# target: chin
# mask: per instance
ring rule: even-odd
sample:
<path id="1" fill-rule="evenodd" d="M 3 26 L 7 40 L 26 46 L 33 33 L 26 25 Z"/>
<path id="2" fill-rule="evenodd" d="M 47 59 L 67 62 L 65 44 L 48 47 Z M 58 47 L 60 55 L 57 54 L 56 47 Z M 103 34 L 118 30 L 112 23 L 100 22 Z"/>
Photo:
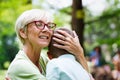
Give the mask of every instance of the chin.
<path id="1" fill-rule="evenodd" d="M 46 43 L 41 43 L 43 44 L 40 44 L 43 48 L 48 46 L 50 44 Z"/>

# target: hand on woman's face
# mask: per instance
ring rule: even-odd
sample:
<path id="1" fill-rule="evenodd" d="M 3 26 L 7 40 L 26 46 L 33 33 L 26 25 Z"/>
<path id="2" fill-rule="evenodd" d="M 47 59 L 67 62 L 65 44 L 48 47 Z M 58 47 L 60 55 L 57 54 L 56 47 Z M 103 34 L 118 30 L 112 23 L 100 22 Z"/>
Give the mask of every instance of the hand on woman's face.
<path id="1" fill-rule="evenodd" d="M 53 33 L 54 32 L 46 27 L 46 26 L 42 29 L 38 29 L 34 23 L 32 23 L 28 25 L 27 28 L 27 32 L 26 36 L 27 34 L 26 42 L 27 42 L 37 47 L 43 48 L 47 46 L 48 46 L 49 43 L 51 39 L 51 37 Z"/>

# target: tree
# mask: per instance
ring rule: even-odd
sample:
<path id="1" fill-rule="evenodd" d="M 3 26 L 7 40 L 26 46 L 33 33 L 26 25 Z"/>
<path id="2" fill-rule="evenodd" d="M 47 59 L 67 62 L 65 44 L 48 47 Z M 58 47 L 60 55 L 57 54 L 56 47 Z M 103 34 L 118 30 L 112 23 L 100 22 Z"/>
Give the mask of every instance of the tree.
<path id="1" fill-rule="evenodd" d="M 73 0 L 72 9 L 72 20 L 71 24 L 72 22 L 71 26 L 72 24 L 72 29 L 75 30 L 78 36 L 80 42 L 83 47 L 83 42 L 84 40 L 83 35 L 84 37 L 83 33 L 84 35 L 84 15 L 82 3 L 82 0 Z"/>

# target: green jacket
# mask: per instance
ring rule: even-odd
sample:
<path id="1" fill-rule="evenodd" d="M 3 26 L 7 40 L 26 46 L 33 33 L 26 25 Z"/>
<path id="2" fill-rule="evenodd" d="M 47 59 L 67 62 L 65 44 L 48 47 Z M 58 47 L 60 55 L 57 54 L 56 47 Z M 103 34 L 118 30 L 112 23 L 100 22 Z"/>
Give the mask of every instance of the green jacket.
<path id="1" fill-rule="evenodd" d="M 9 67 L 6 75 L 7 76 L 11 78 L 11 80 L 46 80 L 45 76 L 46 72 L 45 74 L 46 69 L 45 71 L 46 67 L 46 64 L 48 60 L 46 60 L 48 59 L 42 56 L 40 59 L 41 59 L 40 62 L 40 63 L 42 67 L 42 73 L 39 72 L 39 70 L 30 60 L 22 50 L 20 50 L 13 61 L 12 62 Z"/>

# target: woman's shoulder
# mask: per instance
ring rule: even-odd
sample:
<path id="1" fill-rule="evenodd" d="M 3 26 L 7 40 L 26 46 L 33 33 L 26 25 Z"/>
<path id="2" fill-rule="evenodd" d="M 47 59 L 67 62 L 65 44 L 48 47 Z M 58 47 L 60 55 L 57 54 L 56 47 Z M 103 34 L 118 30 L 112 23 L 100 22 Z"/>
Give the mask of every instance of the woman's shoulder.
<path id="1" fill-rule="evenodd" d="M 8 69 L 8 71 L 9 71 L 16 74 L 21 73 L 32 73 L 36 71 L 37 72 L 39 72 L 35 66 L 35 65 L 31 63 L 33 62 L 30 62 L 24 59 L 19 59 L 21 60 L 14 60 L 10 65 Z"/>
<path id="2" fill-rule="evenodd" d="M 28 61 L 23 59 L 22 59 L 20 60 L 13 61 L 9 67 L 8 72 L 7 70 L 7 75 L 11 77 L 10 78 L 18 80 L 24 80 L 22 79 L 26 80 L 30 79 L 33 80 L 31 79 L 35 80 L 38 80 L 39 78 L 43 80 L 46 78 L 41 74 L 36 66 L 32 64 Z"/>

